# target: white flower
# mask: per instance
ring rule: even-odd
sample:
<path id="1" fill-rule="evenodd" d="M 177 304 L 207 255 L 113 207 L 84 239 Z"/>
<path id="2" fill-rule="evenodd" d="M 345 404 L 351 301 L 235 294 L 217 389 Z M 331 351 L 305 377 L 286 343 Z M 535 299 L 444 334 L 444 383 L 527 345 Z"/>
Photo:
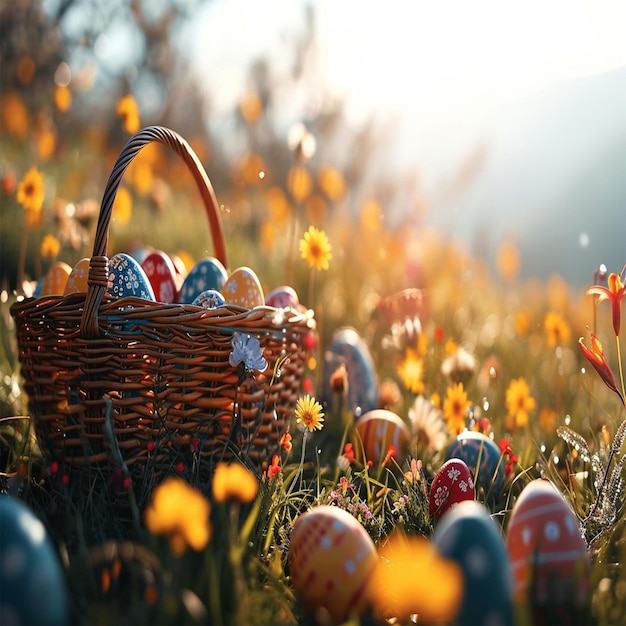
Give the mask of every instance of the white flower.
<path id="1" fill-rule="evenodd" d="M 229 354 L 229 362 L 231 366 L 235 367 L 242 361 L 247 371 L 258 371 L 262 372 L 267 368 L 268 364 L 263 355 L 263 351 L 257 338 L 247 334 L 243 335 L 235 331 L 232 338 L 233 351 Z"/>
<path id="2" fill-rule="evenodd" d="M 442 451 L 448 441 L 449 433 L 442 411 L 433 405 L 431 401 L 426 399 L 423 395 L 418 395 L 415 400 L 413 406 L 409 409 L 408 414 L 409 421 L 411 425 L 412 437 L 414 442 L 431 450 Z"/>

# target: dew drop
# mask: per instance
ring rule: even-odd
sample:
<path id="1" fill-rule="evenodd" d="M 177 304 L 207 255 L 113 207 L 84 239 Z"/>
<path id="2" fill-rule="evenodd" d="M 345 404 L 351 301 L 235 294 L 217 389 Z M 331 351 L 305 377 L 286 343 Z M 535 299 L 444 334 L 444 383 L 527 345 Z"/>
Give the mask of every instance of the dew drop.
<path id="1" fill-rule="evenodd" d="M 571 417 L 570 415 L 566 415 L 564 421 L 566 426 L 569 426 L 571 421 Z"/>
<path id="2" fill-rule="evenodd" d="M 560 460 L 558 456 L 559 455 L 554 455 L 553 459 L 553 463 L 557 466 Z"/>
<path id="3" fill-rule="evenodd" d="M 546 449 L 546 445 L 542 443 L 541 445 L 540 443 L 540 449 L 542 453 L 545 453 Z"/>
<path id="4" fill-rule="evenodd" d="M 265 172 L 261 170 L 258 175 L 259 179 L 262 180 L 263 180 L 265 176 Z"/>
<path id="5" fill-rule="evenodd" d="M 491 366 L 493 367 L 490 367 L 489 374 L 491 379 L 495 379 L 497 375 L 497 373 L 495 367 Z"/>

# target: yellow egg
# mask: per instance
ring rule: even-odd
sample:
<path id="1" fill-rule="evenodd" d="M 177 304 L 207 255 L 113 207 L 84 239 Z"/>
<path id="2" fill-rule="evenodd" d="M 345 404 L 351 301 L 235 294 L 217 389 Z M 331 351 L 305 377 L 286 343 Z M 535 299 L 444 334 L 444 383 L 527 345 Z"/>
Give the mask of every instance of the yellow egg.
<path id="1" fill-rule="evenodd" d="M 83 258 L 75 265 L 70 274 L 65 288 L 64 295 L 75 293 L 86 292 L 88 289 L 88 282 L 89 266 L 90 258 Z"/>
<path id="2" fill-rule="evenodd" d="M 243 266 L 233 271 L 222 287 L 221 291 L 227 304 L 232 304 L 251 309 L 257 306 L 261 306 L 265 304 L 265 299 L 263 290 L 259 279 L 254 271 L 250 267 Z"/>
<path id="3" fill-rule="evenodd" d="M 54 295 L 63 295 L 64 293 L 67 282 L 72 269 L 66 262 L 58 261 L 52 265 L 47 274 L 41 290 L 41 296 Z"/>
<path id="4" fill-rule="evenodd" d="M 367 586 L 378 558 L 375 545 L 363 526 L 348 512 L 337 507 L 324 505 L 316 507 L 301 515 L 295 522 L 290 538 L 289 559 L 291 580 L 297 595 L 306 611 L 311 612 L 323 607 L 335 623 L 340 623 L 353 615 L 363 615 L 368 607 Z"/>

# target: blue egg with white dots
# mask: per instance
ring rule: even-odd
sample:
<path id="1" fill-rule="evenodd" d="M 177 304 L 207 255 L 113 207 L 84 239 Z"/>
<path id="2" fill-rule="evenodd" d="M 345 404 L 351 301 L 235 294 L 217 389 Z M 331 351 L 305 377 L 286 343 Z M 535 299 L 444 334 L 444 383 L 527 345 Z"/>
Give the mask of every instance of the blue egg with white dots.
<path id="1" fill-rule="evenodd" d="M 463 460 L 471 470 L 477 490 L 482 489 L 488 502 L 500 497 L 505 477 L 504 464 L 501 460 L 502 453 L 498 445 L 491 439 L 484 434 L 476 431 L 463 431 L 457 436 L 456 440 L 448 449 L 446 459 L 457 458 Z"/>
<path id="2" fill-rule="evenodd" d="M 433 544 L 441 555 L 456 562 L 461 568 L 464 580 L 464 589 L 463 598 L 456 617 L 451 621 L 458 625 L 508 625 L 514 623 L 513 577 L 507 550 L 498 525 L 491 517 L 487 508 L 475 500 L 468 500 L 456 504 L 441 518 L 433 536 Z"/>
<path id="3" fill-rule="evenodd" d="M 178 303 L 185 304 L 193 303 L 196 298 L 204 292 L 211 289 L 217 291 L 221 291 L 228 278 L 228 273 L 225 267 L 217 258 L 211 257 L 205 257 L 196 263 L 189 272 L 185 278 L 178 294 Z"/>
<path id="4" fill-rule="evenodd" d="M 65 575 L 57 554 L 43 524 L 22 501 L 10 496 L 0 496 L 0 624 L 29 624 L 52 625 L 69 623 L 69 603 Z"/>

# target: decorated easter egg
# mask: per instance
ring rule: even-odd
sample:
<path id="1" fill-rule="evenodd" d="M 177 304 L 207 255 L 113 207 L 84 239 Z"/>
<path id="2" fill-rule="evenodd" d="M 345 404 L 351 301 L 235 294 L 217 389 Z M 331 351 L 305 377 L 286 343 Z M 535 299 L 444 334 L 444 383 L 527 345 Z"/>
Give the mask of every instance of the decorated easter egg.
<path id="1" fill-rule="evenodd" d="M 224 296 L 226 303 L 240 306 L 251 309 L 257 306 L 261 306 L 265 304 L 265 299 L 263 290 L 259 279 L 255 272 L 249 267 L 243 266 L 233 271 L 224 284 L 221 291 Z"/>
<path id="2" fill-rule="evenodd" d="M 370 461 L 377 463 L 384 459 L 392 445 L 395 451 L 393 455 L 399 464 L 403 461 L 410 437 L 410 432 L 405 422 L 395 413 L 386 409 L 375 409 L 364 414 L 356 420 L 355 429 L 358 439 L 354 446 L 359 460 L 364 463 Z"/>
<path id="3" fill-rule="evenodd" d="M 192 302 L 193 305 L 208 309 L 213 309 L 224 305 L 225 301 L 224 296 L 218 291 L 211 289 L 203 292 Z"/>
<path id="4" fill-rule="evenodd" d="M 178 303 L 191 303 L 203 292 L 209 289 L 221 291 L 228 277 L 228 273 L 223 264 L 217 259 L 213 257 L 205 257 L 197 262 L 188 273 L 183 282 L 178 295 Z"/>
<path id="5" fill-rule="evenodd" d="M 57 554 L 43 524 L 22 501 L 10 496 L 0 496 L 0 621 L 4 624 L 69 624 L 69 604 L 64 572 Z"/>
<path id="6" fill-rule="evenodd" d="M 127 254 L 123 253 L 119 253 L 110 258 L 108 269 L 109 274 L 108 281 L 107 293 L 114 298 L 119 298 L 131 296 L 154 301 L 155 299 L 153 290 L 150 284 L 149 280 L 141 266 L 134 258 Z"/>
<path id="7" fill-rule="evenodd" d="M 466 500 L 473 500 L 475 496 L 474 485 L 471 473 L 468 466 L 462 459 L 452 458 L 445 462 L 437 472 L 431 485 L 429 497 L 429 505 L 431 520 L 436 524 L 452 506 Z"/>
<path id="8" fill-rule="evenodd" d="M 324 355 L 322 400 L 330 406 L 334 397 L 330 381 L 334 373 L 341 365 L 345 365 L 348 382 L 347 391 L 345 400 L 347 408 L 360 415 L 377 408 L 378 394 L 378 379 L 371 353 L 366 343 L 355 329 L 348 327 L 344 327 L 335 331 L 330 346 Z"/>
<path id="9" fill-rule="evenodd" d="M 475 500 L 467 500 L 459 503 L 448 511 L 441 519 L 434 532 L 433 542 L 440 554 L 457 562 L 462 570 L 464 581 L 464 594 L 458 613 L 452 623 L 460 625 L 470 625 L 495 624 L 506 625 L 515 623 L 513 611 L 513 583 L 507 551 L 497 523 L 493 521 L 486 507 Z"/>
<path id="10" fill-rule="evenodd" d="M 281 286 L 274 289 L 266 296 L 266 305 L 277 308 L 289 308 L 297 310 L 299 306 L 299 299 L 295 290 L 291 286 Z"/>
<path id="11" fill-rule="evenodd" d="M 501 451 L 497 444 L 483 433 L 472 431 L 463 431 L 457 436 L 456 441 L 448 448 L 447 459 L 456 458 L 462 459 L 471 470 L 476 488 L 483 490 L 487 499 L 496 499 L 500 494 L 504 481 L 504 464 L 501 460 Z"/>
<path id="12" fill-rule="evenodd" d="M 289 561 L 291 580 L 295 591 L 306 610 L 312 612 L 323 607 L 330 615 L 334 623 L 341 623 L 352 615 L 362 615 L 367 608 L 367 584 L 378 559 L 374 543 L 361 524 L 348 512 L 337 507 L 324 505 L 316 507 L 303 514 L 296 521 L 290 536 Z"/>
<path id="13" fill-rule="evenodd" d="M 173 263 L 169 256 L 164 252 L 159 250 L 155 250 L 148 255 L 141 264 L 151 284 L 155 297 L 156 301 L 166 303 L 172 303 L 176 301 L 178 292 L 176 281 L 176 271 Z"/>
<path id="14" fill-rule="evenodd" d="M 88 279 L 90 258 L 84 258 L 79 260 L 72 270 L 67 281 L 64 293 L 65 295 L 73 293 L 88 292 Z"/>
<path id="15" fill-rule="evenodd" d="M 64 295 L 66 285 L 72 269 L 66 262 L 58 261 L 51 266 L 46 275 L 40 294 L 41 296 L 54 295 Z"/>
<path id="16" fill-rule="evenodd" d="M 177 295 L 187 275 L 187 268 L 184 262 L 180 255 L 174 254 L 169 254 L 170 257 L 175 269 L 175 275 L 177 287 Z"/>
<path id="17" fill-rule="evenodd" d="M 513 506 L 507 529 L 506 541 L 514 579 L 516 601 L 528 602 L 535 607 L 549 606 L 556 607 L 560 606 L 583 607 L 588 600 L 590 563 L 588 550 L 582 536 L 579 520 L 570 506 L 549 480 L 540 478 L 532 481 L 524 488 Z"/>

